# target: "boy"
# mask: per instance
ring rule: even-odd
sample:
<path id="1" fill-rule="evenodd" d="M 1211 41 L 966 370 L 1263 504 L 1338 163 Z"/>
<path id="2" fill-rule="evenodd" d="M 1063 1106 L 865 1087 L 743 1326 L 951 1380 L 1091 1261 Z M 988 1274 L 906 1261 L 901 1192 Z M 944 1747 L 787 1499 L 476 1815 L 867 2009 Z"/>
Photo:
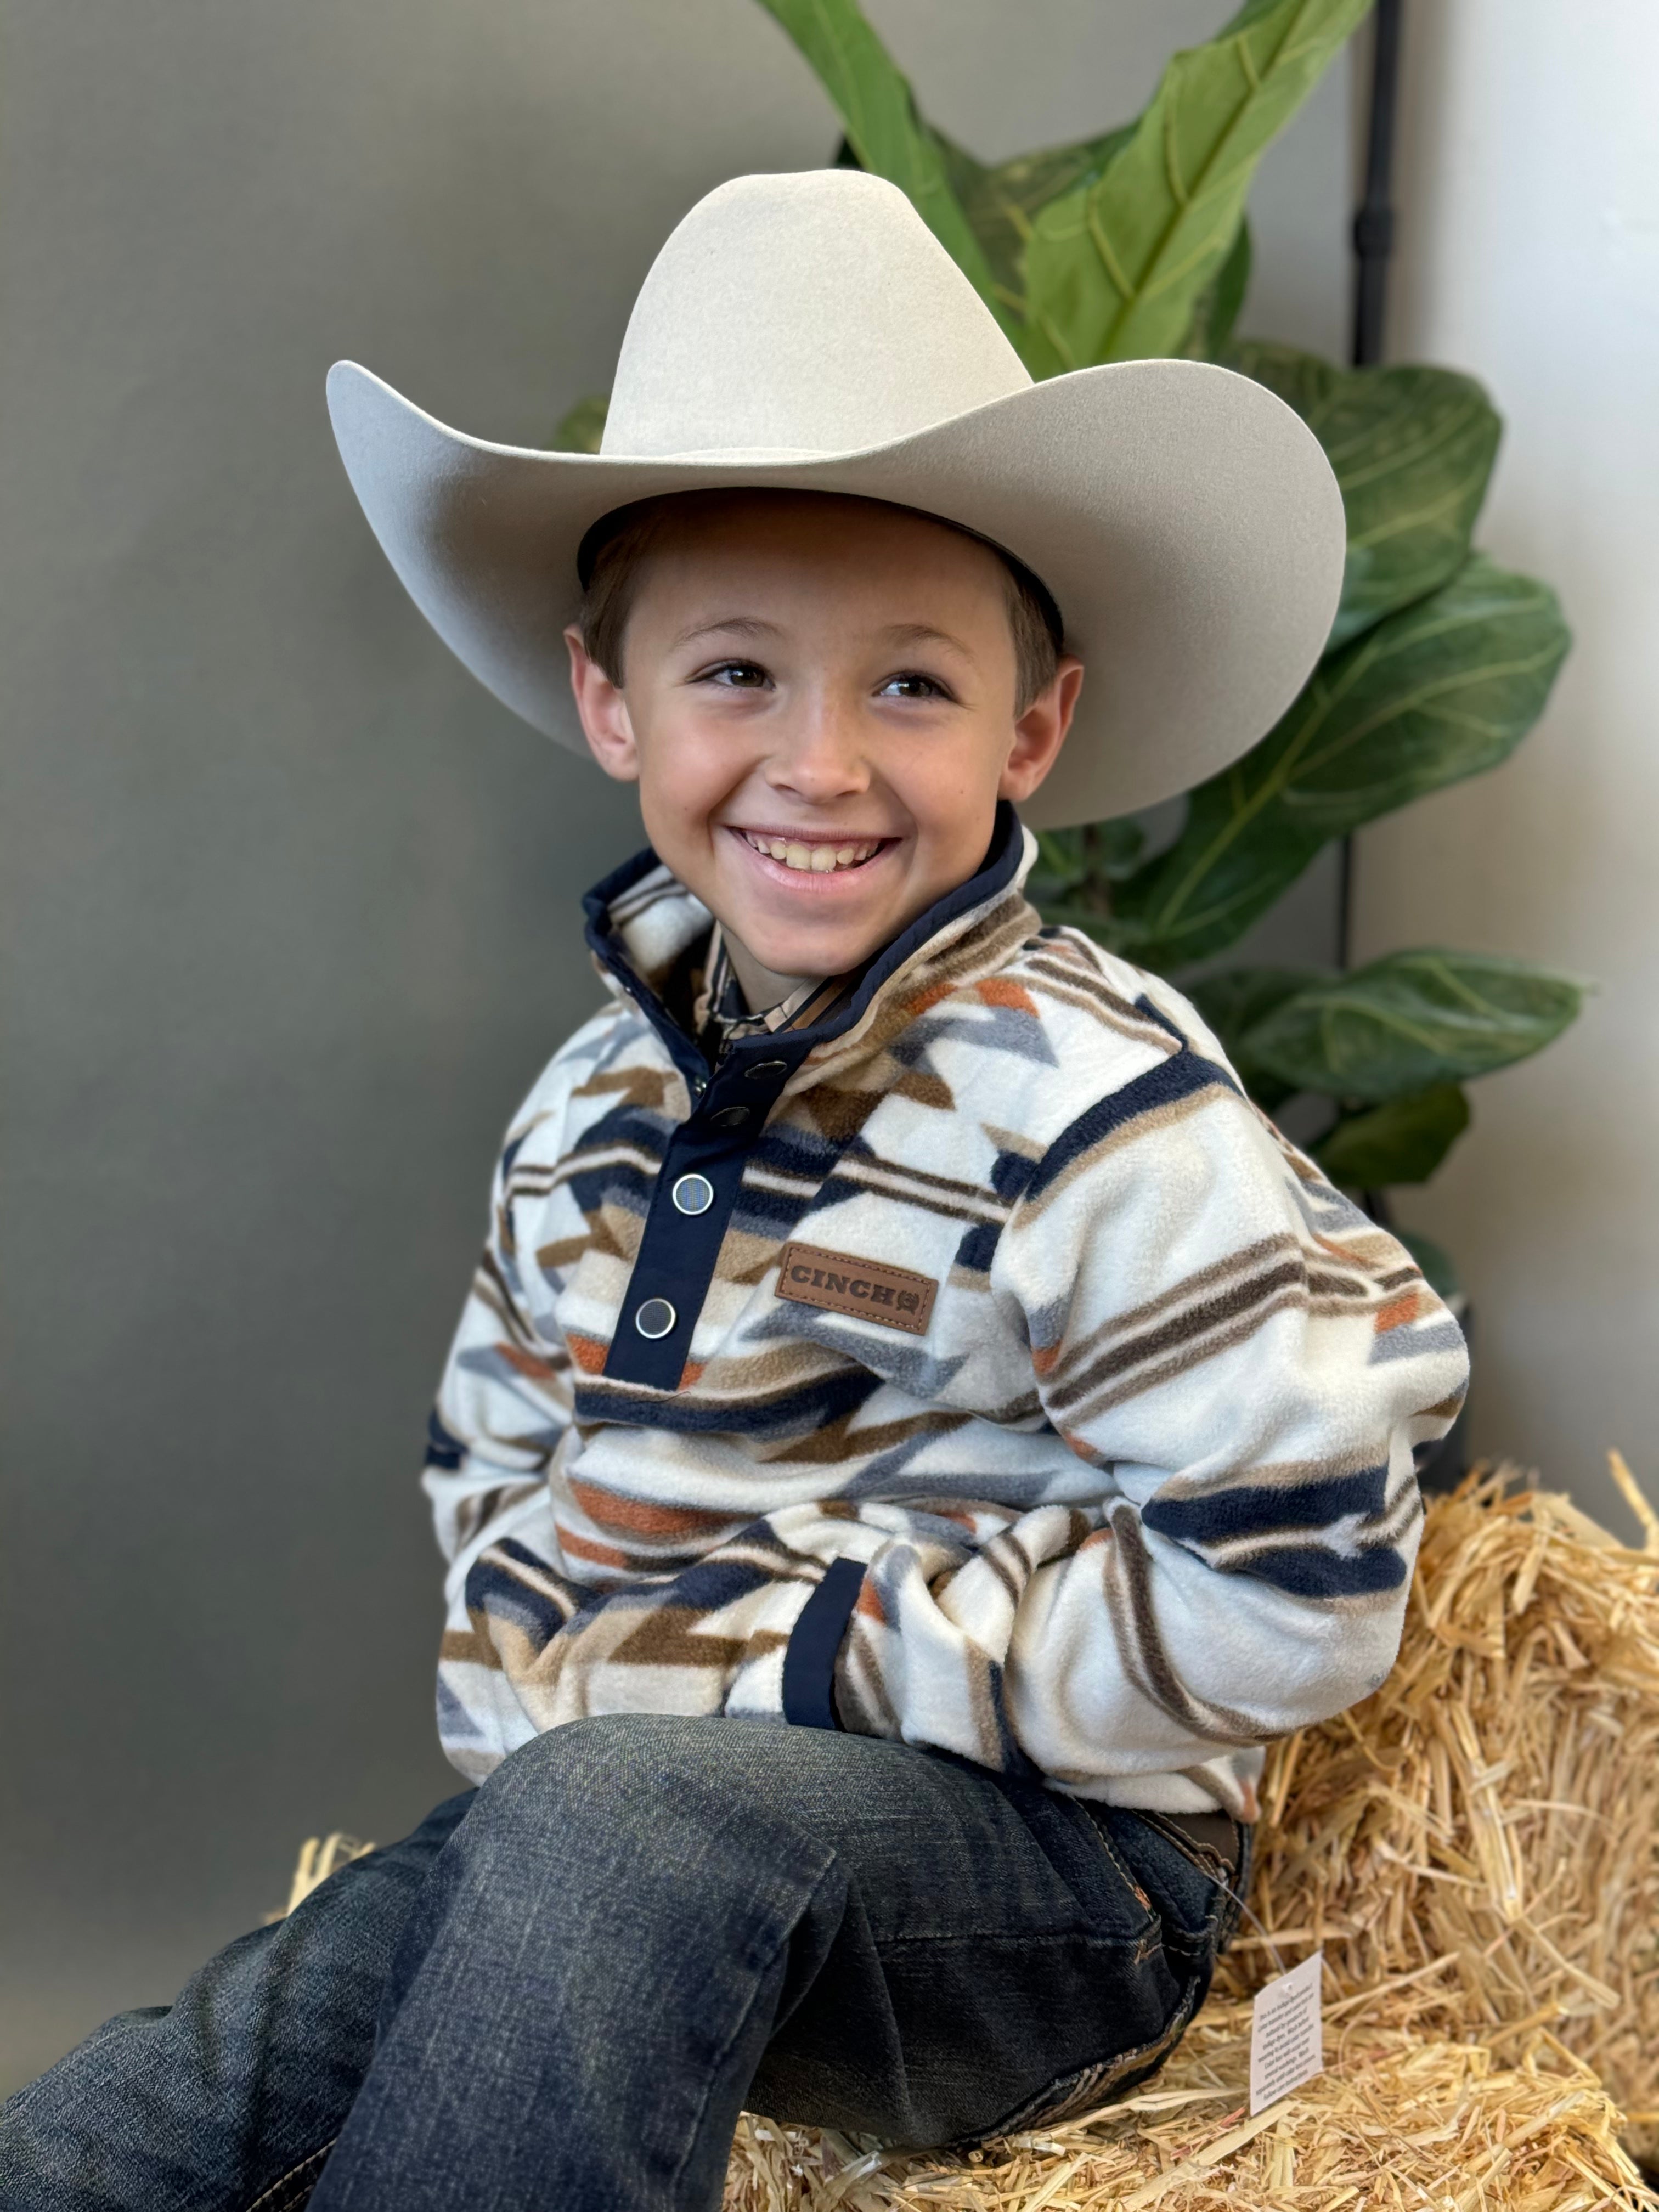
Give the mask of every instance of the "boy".
<path id="1" fill-rule="evenodd" d="M 1033 844 L 1012 809 L 1052 822 L 1120 813 L 1214 771 L 1283 710 L 1323 641 L 1342 563 L 1340 504 L 1312 438 L 1258 387 L 1193 363 L 1133 363 L 1032 386 L 971 290 L 890 187 L 837 173 L 738 181 L 692 211 L 641 291 L 599 458 L 526 455 L 462 439 L 351 368 L 331 385 L 342 451 L 373 524 L 420 605 L 492 689 L 638 789 L 652 848 L 590 895 L 588 934 L 612 1002 L 561 1049 L 514 1124 L 496 1175 L 488 1244 L 441 1391 L 426 1477 L 451 1569 L 439 1719 L 450 1758 L 478 1787 L 209 1966 L 172 2009 L 117 2020 L 14 2103 L 0 2164 L 7 2208 L 714 2207 L 743 2104 L 911 2144 L 958 2142 L 1103 2103 L 1159 2064 L 1200 2003 L 1245 1887 L 1262 1744 L 1375 1689 L 1395 1656 L 1419 1519 L 1412 1457 L 1453 1419 L 1466 1371 L 1459 1334 L 1399 1246 L 1349 1207 L 1245 1101 L 1214 1039 L 1174 989 L 1037 918 L 1019 891 Z"/>

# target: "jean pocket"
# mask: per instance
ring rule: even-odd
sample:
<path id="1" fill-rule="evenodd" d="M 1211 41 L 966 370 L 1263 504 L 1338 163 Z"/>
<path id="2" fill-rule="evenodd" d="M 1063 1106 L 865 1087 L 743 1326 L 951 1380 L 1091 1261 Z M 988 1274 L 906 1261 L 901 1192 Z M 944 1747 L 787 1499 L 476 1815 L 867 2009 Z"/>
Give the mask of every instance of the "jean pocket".
<path id="1" fill-rule="evenodd" d="M 1212 1843 L 1195 1838 L 1184 1824 L 1157 1813 L 1144 1810 L 1136 1816 L 1182 1856 L 1210 1893 L 1204 1927 L 1213 1958 L 1218 1957 L 1230 1943 L 1246 1905 L 1253 1863 L 1254 1830 L 1247 1824 L 1231 1820 L 1231 1848 L 1219 1850 Z"/>
<path id="2" fill-rule="evenodd" d="M 1246 1897 L 1251 1863 L 1251 1831 L 1234 1823 L 1236 1863 L 1186 1832 L 1180 1823 L 1147 1809 L 1091 1805 L 1089 1809 L 1097 1828 L 1110 1840 L 1115 1859 L 1130 1866 L 1139 1886 L 1148 1893 L 1163 1924 L 1166 1949 L 1208 1970 L 1233 1934 Z"/>
<path id="3" fill-rule="evenodd" d="M 1058 2076 L 973 2140 L 981 2141 L 1060 2124 L 1126 2097 L 1160 2069 L 1180 2042 L 1206 1990 L 1208 1974 L 1189 1974 L 1169 2018 L 1155 2036 L 1127 2050 L 1121 2051 Z"/>

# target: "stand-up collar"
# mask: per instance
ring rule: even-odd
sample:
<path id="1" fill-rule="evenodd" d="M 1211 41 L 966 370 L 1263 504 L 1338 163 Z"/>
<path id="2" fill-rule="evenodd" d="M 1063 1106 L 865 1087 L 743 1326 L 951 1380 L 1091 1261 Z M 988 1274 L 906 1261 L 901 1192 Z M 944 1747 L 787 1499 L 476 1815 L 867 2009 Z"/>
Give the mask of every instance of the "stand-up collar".
<path id="1" fill-rule="evenodd" d="M 665 1003 L 664 986 L 684 956 L 712 928 L 712 915 L 647 847 L 599 883 L 584 898 L 586 941 L 605 980 L 635 1001 L 695 1092 L 701 1090 L 708 1070 L 701 1046 Z M 957 928 L 1022 882 L 1035 856 L 1035 843 L 1008 801 L 999 801 L 990 847 L 978 872 L 939 899 L 870 960 L 855 988 L 817 1024 L 732 1042 L 727 1056 L 740 1066 L 745 1058 L 775 1063 L 786 1055 L 793 1069 L 811 1052 L 855 1029 L 891 979 L 945 932 Z"/>

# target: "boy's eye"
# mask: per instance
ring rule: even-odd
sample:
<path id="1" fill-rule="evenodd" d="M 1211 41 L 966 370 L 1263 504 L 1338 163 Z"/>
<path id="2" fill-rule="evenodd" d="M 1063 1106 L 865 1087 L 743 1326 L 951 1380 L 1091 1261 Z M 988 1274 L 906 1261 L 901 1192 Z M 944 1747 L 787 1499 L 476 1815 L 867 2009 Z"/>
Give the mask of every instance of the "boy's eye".
<path id="1" fill-rule="evenodd" d="M 763 688 L 769 681 L 767 672 L 757 663 L 728 660 L 703 672 L 702 680 L 711 681 L 728 688 L 751 689 Z"/>
<path id="2" fill-rule="evenodd" d="M 914 700 L 947 698 L 951 696 L 944 685 L 936 679 L 916 672 L 904 672 L 888 678 L 878 691 L 878 696 Z"/>

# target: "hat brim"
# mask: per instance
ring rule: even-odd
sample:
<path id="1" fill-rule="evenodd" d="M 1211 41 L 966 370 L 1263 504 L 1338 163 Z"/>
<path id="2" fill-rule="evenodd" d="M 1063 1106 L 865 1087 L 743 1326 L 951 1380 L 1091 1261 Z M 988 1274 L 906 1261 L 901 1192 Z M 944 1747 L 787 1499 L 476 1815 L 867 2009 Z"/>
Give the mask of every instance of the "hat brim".
<path id="1" fill-rule="evenodd" d="M 1054 771 L 1021 811 L 1034 828 L 1061 826 L 1130 812 L 1194 786 L 1238 757 L 1276 722 L 1309 675 L 1328 637 L 1340 590 L 1346 536 L 1340 494 L 1320 447 L 1301 419 L 1264 386 L 1210 363 L 1152 359 L 1105 365 L 1041 382 L 894 442 L 846 453 L 744 453 L 645 459 L 540 452 L 481 441 L 436 422 L 356 363 L 337 363 L 327 380 L 331 422 L 351 484 L 393 568 L 436 633 L 490 691 L 536 728 L 586 756 L 562 635 L 579 608 L 576 550 L 592 524 L 617 507 L 657 495 L 709 488 L 771 488 L 842 494 L 893 502 L 941 517 L 1005 547 L 1043 580 L 1063 614 L 1067 643 L 1089 670 L 1071 734 Z"/>

